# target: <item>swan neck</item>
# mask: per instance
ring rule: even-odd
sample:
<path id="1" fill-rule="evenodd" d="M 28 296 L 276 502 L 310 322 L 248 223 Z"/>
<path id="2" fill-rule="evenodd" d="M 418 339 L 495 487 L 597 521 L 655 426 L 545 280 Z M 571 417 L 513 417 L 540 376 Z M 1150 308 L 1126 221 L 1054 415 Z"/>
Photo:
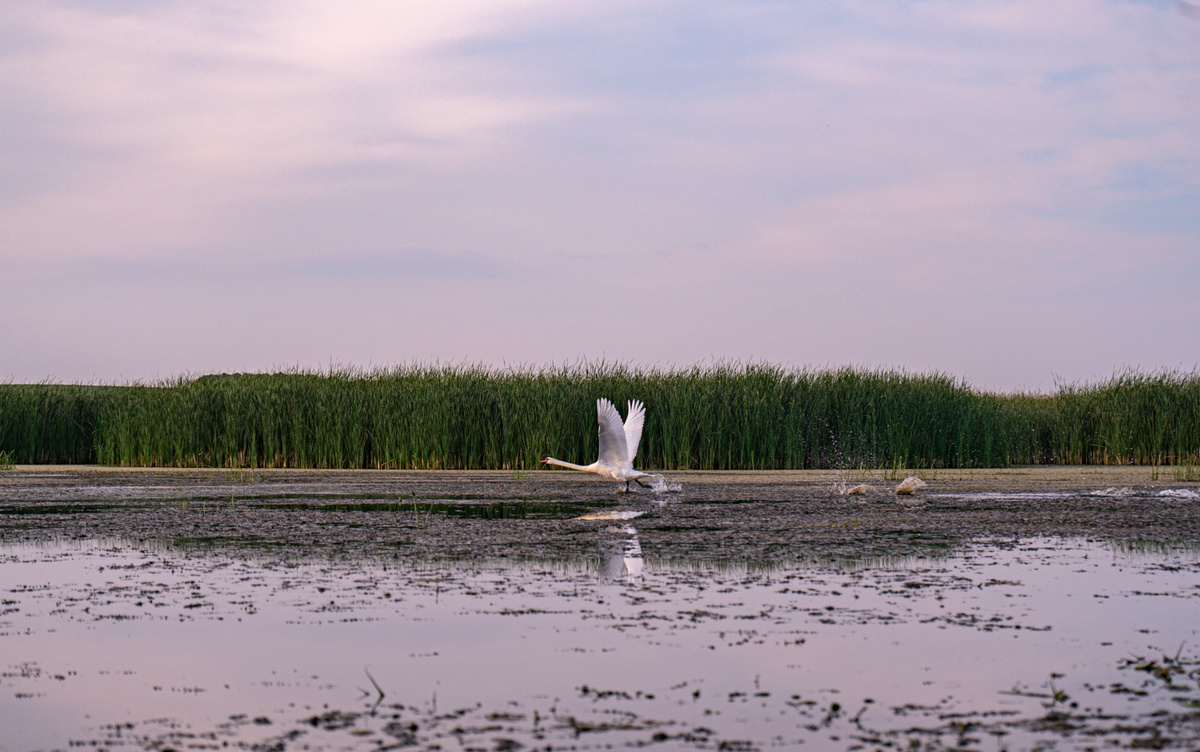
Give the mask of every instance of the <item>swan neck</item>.
<path id="1" fill-rule="evenodd" d="M 547 457 L 545 461 L 547 464 L 551 464 L 571 469 L 585 471 L 590 470 L 590 467 L 576 464 L 564 461 L 551 457 Z"/>

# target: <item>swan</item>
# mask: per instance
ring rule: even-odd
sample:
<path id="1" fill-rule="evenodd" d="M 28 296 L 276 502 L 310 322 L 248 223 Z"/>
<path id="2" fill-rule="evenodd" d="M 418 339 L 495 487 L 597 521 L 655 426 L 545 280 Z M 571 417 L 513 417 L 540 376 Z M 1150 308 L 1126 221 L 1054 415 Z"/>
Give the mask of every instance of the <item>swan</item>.
<path id="1" fill-rule="evenodd" d="M 596 402 L 599 428 L 599 459 L 588 465 L 580 465 L 560 460 L 549 456 L 542 460 L 542 464 L 549 464 L 597 474 L 603 477 L 625 483 L 625 491 L 629 491 L 629 483 L 633 481 L 646 488 L 653 487 L 642 482 L 642 478 L 660 478 L 660 476 L 635 470 L 631 464 L 638 450 L 644 422 L 645 408 L 642 402 L 634 399 L 628 403 L 627 417 L 623 423 L 616 408 L 608 399 L 600 398 Z"/>

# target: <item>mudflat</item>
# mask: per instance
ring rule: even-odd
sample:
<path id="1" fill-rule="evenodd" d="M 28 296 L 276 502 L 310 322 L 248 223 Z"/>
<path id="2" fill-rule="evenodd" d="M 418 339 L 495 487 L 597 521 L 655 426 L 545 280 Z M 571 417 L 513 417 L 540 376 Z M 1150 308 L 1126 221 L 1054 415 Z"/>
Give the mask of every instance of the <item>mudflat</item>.
<path id="1" fill-rule="evenodd" d="M 604 535 L 604 522 L 578 519 L 595 510 L 636 511 L 642 549 L 647 558 L 739 561 L 766 563 L 849 557 L 899 557 L 935 553 L 968 540 L 1053 536 L 1156 542 L 1200 540 L 1200 486 L 1193 468 L 1084 466 L 962 470 L 666 472 L 681 491 L 617 493 L 617 484 L 571 471 L 358 471 L 154 469 L 66 466 L 20 466 L 0 473 L 0 544 L 90 538 L 116 538 L 181 545 L 289 549 L 296 555 L 308 553 L 411 558 L 559 558 L 589 553 Z M 927 484 L 911 496 L 897 496 L 893 490 L 908 474 L 922 478 Z"/>

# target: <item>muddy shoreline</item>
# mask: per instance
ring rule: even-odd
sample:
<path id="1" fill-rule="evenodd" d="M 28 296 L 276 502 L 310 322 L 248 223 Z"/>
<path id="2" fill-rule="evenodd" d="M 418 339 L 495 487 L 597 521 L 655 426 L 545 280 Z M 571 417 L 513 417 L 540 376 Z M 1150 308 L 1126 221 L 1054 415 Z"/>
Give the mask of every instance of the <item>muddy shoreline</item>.
<path id="1" fill-rule="evenodd" d="M 560 558 L 591 554 L 608 525 L 577 517 L 598 510 L 637 510 L 642 549 L 647 557 L 670 560 L 733 560 L 762 564 L 833 559 L 938 555 L 968 540 L 1067 537 L 1161 544 L 1200 541 L 1200 501 L 1193 496 L 1200 484 L 1167 467 L 1050 467 L 916 472 L 929 484 L 911 498 L 891 492 L 906 473 L 887 471 L 676 472 L 667 477 L 684 485 L 680 493 L 616 493 L 616 484 L 573 472 L 202 470 L 24 466 L 0 473 L 0 544 L 103 538 L 161 542 L 179 546 L 280 550 L 306 555 L 431 559 Z M 857 483 L 872 487 L 866 495 L 845 495 Z"/>

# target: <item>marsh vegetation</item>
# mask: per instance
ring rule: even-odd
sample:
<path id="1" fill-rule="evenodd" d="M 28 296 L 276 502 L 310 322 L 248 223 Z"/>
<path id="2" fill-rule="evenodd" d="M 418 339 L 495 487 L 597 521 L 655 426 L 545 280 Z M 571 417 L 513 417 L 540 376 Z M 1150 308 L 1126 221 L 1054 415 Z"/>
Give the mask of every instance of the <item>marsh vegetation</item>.
<path id="1" fill-rule="evenodd" d="M 546 454 L 583 460 L 596 454 L 594 399 L 604 395 L 619 404 L 638 398 L 647 404 L 645 431 L 637 466 L 646 469 L 966 468 L 1040 464 L 1133 464 L 1174 466 L 1181 479 L 1194 477 L 1200 454 L 1200 373 L 1122 373 L 1100 383 L 1062 385 L 1052 394 L 997 394 L 980 391 L 950 376 L 861 369 L 791 370 L 769 365 L 721 365 L 670 371 L 587 364 L 542 370 L 492 370 L 474 367 L 413 366 L 383 370 L 221 375 L 119 386 L 0 384 L 0 453 L 13 463 L 93 463 L 129 466 L 256 468 L 533 469 Z"/>

